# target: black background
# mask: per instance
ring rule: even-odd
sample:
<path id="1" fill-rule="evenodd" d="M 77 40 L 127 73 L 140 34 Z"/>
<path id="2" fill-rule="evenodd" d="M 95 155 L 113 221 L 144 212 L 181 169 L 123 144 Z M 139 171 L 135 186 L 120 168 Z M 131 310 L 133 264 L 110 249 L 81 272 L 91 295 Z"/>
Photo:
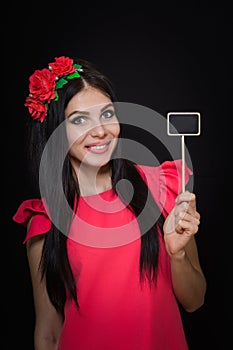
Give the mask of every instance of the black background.
<path id="1" fill-rule="evenodd" d="M 190 350 L 215 349 L 226 349 L 233 329 L 231 284 L 232 278 L 230 245 L 232 230 L 231 219 L 227 214 L 227 190 L 231 188 L 227 184 L 227 177 L 230 173 L 228 165 L 231 155 L 227 148 L 232 115 L 230 104 L 232 97 L 232 59 L 231 55 L 232 37 L 232 21 L 229 8 L 223 3 L 208 6 L 201 3 L 188 2 L 184 5 L 176 2 L 149 5 L 145 2 L 130 6 L 125 3 L 106 3 L 105 5 L 74 2 L 63 4 L 51 3 L 28 3 L 28 6 L 12 1 L 3 13 L 4 21 L 4 49 L 2 53 L 5 61 L 2 68 L 5 118 L 2 114 L 2 144 L 3 156 L 7 156 L 3 163 L 2 172 L 6 177 L 2 185 L 4 192 L 3 209 L 5 224 L 3 232 L 2 248 L 3 258 L 2 270 L 6 282 L 2 285 L 5 292 L 3 317 L 7 320 L 6 349 L 13 349 L 16 342 L 18 348 L 29 350 L 33 349 L 34 316 L 32 294 L 23 238 L 25 233 L 24 229 L 10 220 L 19 205 L 24 199 L 30 198 L 32 192 L 25 154 L 25 119 L 27 115 L 23 103 L 28 91 L 28 77 L 36 69 L 42 69 L 58 55 L 75 56 L 93 61 L 114 83 L 119 101 L 135 103 L 149 107 L 163 115 L 171 111 L 199 111 L 201 115 L 201 136 L 187 138 L 187 145 L 192 161 L 195 178 L 194 187 L 202 219 L 199 232 L 196 237 L 201 261 L 207 280 L 208 287 L 205 305 L 195 312 L 188 314 L 181 311 Z M 146 143 L 156 155 L 156 142 L 147 137 Z M 7 236 L 8 248 L 4 245 Z"/>

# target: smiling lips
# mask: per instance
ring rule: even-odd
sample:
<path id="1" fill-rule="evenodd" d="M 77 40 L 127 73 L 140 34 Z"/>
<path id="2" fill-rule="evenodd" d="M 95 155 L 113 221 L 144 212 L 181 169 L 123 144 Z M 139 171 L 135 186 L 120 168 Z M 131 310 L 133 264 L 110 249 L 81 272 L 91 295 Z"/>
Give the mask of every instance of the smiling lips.
<path id="1" fill-rule="evenodd" d="M 97 154 L 102 154 L 108 151 L 110 143 L 110 141 L 103 143 L 98 143 L 92 144 L 85 146 L 89 152 Z"/>

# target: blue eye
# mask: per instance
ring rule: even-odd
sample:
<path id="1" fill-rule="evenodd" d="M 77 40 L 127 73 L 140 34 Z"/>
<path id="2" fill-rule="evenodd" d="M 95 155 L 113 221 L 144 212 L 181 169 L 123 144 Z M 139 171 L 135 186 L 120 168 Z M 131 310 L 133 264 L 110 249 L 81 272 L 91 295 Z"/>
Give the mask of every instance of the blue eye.
<path id="1" fill-rule="evenodd" d="M 109 119 L 113 117 L 114 115 L 114 111 L 112 110 L 107 110 L 102 113 L 102 117 L 105 119 Z"/>
<path id="2" fill-rule="evenodd" d="M 85 123 L 85 117 L 78 116 L 78 117 L 73 118 L 71 122 L 72 124 L 81 125 Z"/>

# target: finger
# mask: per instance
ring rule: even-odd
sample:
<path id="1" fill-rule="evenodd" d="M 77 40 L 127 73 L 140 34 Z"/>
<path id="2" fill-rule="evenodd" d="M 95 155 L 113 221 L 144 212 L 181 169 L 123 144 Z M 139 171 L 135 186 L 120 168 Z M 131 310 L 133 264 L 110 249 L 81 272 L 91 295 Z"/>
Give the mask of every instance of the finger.
<path id="1" fill-rule="evenodd" d="M 188 210 L 189 203 L 185 201 L 186 202 L 181 202 L 174 207 L 174 215 L 177 216 L 178 216 L 180 212 L 185 212 L 185 214 Z"/>
<path id="2" fill-rule="evenodd" d="M 181 205 L 183 203 L 187 203 L 187 209 L 190 213 L 194 213 L 196 210 L 196 198 L 195 194 L 187 191 L 185 193 L 181 193 L 181 194 L 177 196 L 176 201 L 176 205 Z"/>
<path id="3" fill-rule="evenodd" d="M 178 204 L 182 202 L 191 202 L 195 203 L 196 202 L 196 198 L 195 194 L 188 191 L 183 192 L 185 193 L 180 193 L 176 198 L 175 202 L 177 203 L 175 204 Z"/>
<path id="4" fill-rule="evenodd" d="M 177 216 L 176 215 L 176 220 L 177 224 L 178 224 L 180 220 L 188 221 L 189 222 L 193 224 L 193 225 L 197 225 L 197 227 L 200 223 L 200 216 L 197 212 L 198 215 L 194 215 L 194 216 L 190 214 L 187 212 L 179 212 Z"/>
<path id="5" fill-rule="evenodd" d="M 184 220 L 180 220 L 176 228 L 176 232 L 179 233 L 184 233 L 184 232 L 188 234 L 193 234 L 197 233 L 198 229 L 198 225 L 197 225 L 192 222 L 191 222 Z"/>
<path id="6" fill-rule="evenodd" d="M 191 191 L 186 190 L 186 191 L 179 194 L 178 195 L 176 198 L 176 200 L 175 200 L 177 204 L 180 202 L 185 201 L 189 201 L 191 198 L 193 193 L 189 192 Z"/>
<path id="7" fill-rule="evenodd" d="M 181 219 L 182 219 L 193 222 L 195 224 L 199 225 L 200 223 L 200 215 L 194 208 L 190 206 L 188 202 L 181 202 L 181 203 L 177 205 L 174 209 L 175 222 L 177 225 L 177 222 Z"/>
<path id="8" fill-rule="evenodd" d="M 200 217 L 201 217 L 199 213 L 195 210 L 192 208 L 188 207 L 187 212 L 186 213 L 190 215 L 196 219 L 200 221 Z"/>

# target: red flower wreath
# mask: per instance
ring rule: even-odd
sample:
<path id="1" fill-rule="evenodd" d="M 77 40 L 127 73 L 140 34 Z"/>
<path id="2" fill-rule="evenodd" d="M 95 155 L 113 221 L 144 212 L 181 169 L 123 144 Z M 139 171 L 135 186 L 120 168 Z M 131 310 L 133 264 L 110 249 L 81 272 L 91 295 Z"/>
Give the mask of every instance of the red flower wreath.
<path id="1" fill-rule="evenodd" d="M 48 108 L 49 103 L 53 100 L 58 100 L 58 96 L 57 89 L 61 88 L 69 81 L 66 79 L 71 79 L 80 77 L 78 71 L 82 71 L 82 66 L 75 64 L 73 64 L 73 60 L 68 57 L 62 56 L 60 57 L 56 57 L 54 62 L 49 63 L 48 67 L 41 70 L 37 70 L 30 76 L 29 81 L 29 96 L 27 97 L 24 105 L 28 108 L 29 112 L 34 120 L 38 120 L 41 122 L 43 122 L 47 114 Z"/>

